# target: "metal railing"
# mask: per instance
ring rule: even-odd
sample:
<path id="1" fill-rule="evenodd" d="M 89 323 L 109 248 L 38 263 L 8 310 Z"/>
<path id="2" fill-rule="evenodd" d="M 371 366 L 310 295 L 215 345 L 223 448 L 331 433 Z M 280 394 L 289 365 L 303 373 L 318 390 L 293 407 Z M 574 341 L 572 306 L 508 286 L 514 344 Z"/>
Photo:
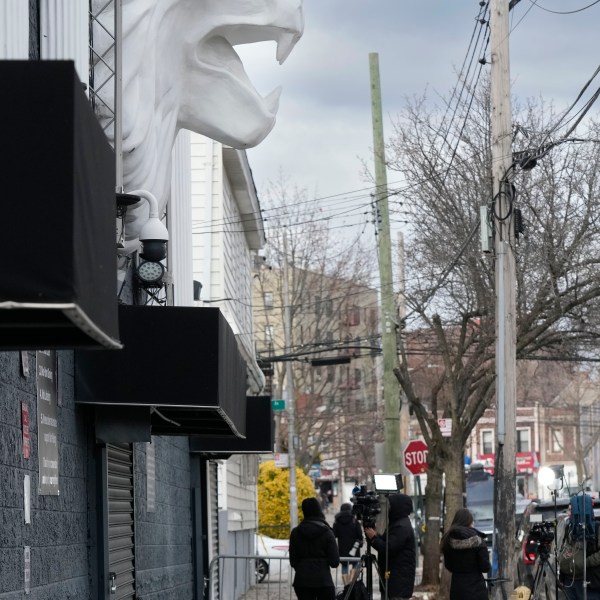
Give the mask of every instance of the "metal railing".
<path id="1" fill-rule="evenodd" d="M 292 588 L 293 572 L 287 556 L 257 555 L 219 555 L 214 557 L 209 566 L 208 600 L 294 600 L 295 596 Z M 341 568 L 331 570 L 336 591 L 341 591 L 343 587 Z M 353 563 L 358 563 L 361 558 L 343 558 Z"/>

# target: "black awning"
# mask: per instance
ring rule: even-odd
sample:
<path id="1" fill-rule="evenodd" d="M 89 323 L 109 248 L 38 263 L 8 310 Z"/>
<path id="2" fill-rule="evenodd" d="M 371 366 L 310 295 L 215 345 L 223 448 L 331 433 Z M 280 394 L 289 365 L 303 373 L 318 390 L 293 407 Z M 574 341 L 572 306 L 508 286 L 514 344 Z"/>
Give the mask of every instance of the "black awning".
<path id="1" fill-rule="evenodd" d="M 190 440 L 190 452 L 195 453 L 206 455 L 214 455 L 222 458 L 232 454 L 252 454 L 273 452 L 274 444 L 274 423 L 271 406 L 271 396 L 247 397 L 246 418 L 246 439 L 235 438 L 225 439 L 221 437 L 207 436 L 193 436 Z"/>
<path id="2" fill-rule="evenodd" d="M 245 436 L 246 429 L 246 365 L 240 353 L 232 330 L 218 308 L 127 306 L 119 306 L 119 329 L 124 348 L 119 351 L 76 351 L 75 392 L 76 403 L 113 405 L 115 412 L 120 407 L 145 406 L 150 414 L 152 434 L 188 435 L 193 433 L 206 435 Z"/>
<path id="3" fill-rule="evenodd" d="M 71 61 L 0 61 L 0 79 L 3 83 L 0 98 L 1 165 L 0 172 L 1 205 L 4 226 L 3 235 L 2 276 L 0 280 L 0 350 L 25 349 L 119 347 L 118 336 L 115 230 L 116 215 L 114 154 L 93 112 Z"/>

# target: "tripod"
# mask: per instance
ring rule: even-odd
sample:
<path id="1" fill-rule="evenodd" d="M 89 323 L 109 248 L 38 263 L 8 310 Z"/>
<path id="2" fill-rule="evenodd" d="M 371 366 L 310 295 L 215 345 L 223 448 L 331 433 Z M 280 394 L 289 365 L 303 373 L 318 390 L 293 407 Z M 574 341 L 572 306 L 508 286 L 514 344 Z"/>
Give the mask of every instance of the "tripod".
<path id="1" fill-rule="evenodd" d="M 360 557 L 360 561 L 356 565 L 352 578 L 349 584 L 344 587 L 343 595 L 341 596 L 342 600 L 350 600 L 357 581 L 362 580 L 363 571 L 366 567 L 366 580 L 367 600 L 373 600 L 373 580 L 372 565 L 374 564 L 377 570 L 378 576 L 380 576 L 379 571 L 379 567 L 371 552 L 371 546 L 370 542 L 367 542 L 367 552 Z"/>
<path id="2" fill-rule="evenodd" d="M 549 597 L 546 582 L 546 576 L 548 572 L 552 573 L 557 587 L 558 576 L 549 560 L 549 549 L 540 545 L 539 556 L 539 561 L 534 578 L 532 592 L 530 600 L 538 600 Z"/>

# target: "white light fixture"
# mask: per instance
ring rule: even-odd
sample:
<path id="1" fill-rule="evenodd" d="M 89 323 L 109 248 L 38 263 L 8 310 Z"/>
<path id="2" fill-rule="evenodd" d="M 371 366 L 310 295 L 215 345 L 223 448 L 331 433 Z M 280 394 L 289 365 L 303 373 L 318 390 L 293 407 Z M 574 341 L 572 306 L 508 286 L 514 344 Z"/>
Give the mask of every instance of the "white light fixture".
<path id="1" fill-rule="evenodd" d="M 563 485 L 564 468 L 562 464 L 542 467 L 540 468 L 538 474 L 538 482 L 552 491 L 556 491 L 562 489 Z"/>
<path id="2" fill-rule="evenodd" d="M 141 262 L 137 268 L 136 274 L 139 280 L 144 284 L 149 285 L 161 283 L 165 272 L 164 266 L 160 262 L 148 261 Z"/>

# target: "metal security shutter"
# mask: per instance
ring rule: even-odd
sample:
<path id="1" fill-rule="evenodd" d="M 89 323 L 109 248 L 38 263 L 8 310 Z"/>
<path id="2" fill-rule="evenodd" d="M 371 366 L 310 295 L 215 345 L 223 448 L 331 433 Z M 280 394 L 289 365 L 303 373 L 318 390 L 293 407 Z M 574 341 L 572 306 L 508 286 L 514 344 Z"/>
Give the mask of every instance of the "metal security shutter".
<path id="1" fill-rule="evenodd" d="M 135 587 L 135 559 L 134 504 L 133 453 L 132 444 L 107 444 L 108 506 L 109 573 L 114 574 L 112 578 L 113 585 L 110 598 L 117 600 L 134 600 L 136 596 Z"/>
<path id="2" fill-rule="evenodd" d="M 208 521 L 209 537 L 208 541 L 209 555 L 211 559 L 215 557 L 219 554 L 219 535 L 218 512 L 218 466 L 216 462 L 211 460 L 207 465 L 207 472 L 208 488 L 207 492 L 208 498 Z M 213 576 L 212 583 L 211 598 L 220 598 L 219 583 L 220 579 L 219 574 L 221 565 L 217 564 Z"/>

